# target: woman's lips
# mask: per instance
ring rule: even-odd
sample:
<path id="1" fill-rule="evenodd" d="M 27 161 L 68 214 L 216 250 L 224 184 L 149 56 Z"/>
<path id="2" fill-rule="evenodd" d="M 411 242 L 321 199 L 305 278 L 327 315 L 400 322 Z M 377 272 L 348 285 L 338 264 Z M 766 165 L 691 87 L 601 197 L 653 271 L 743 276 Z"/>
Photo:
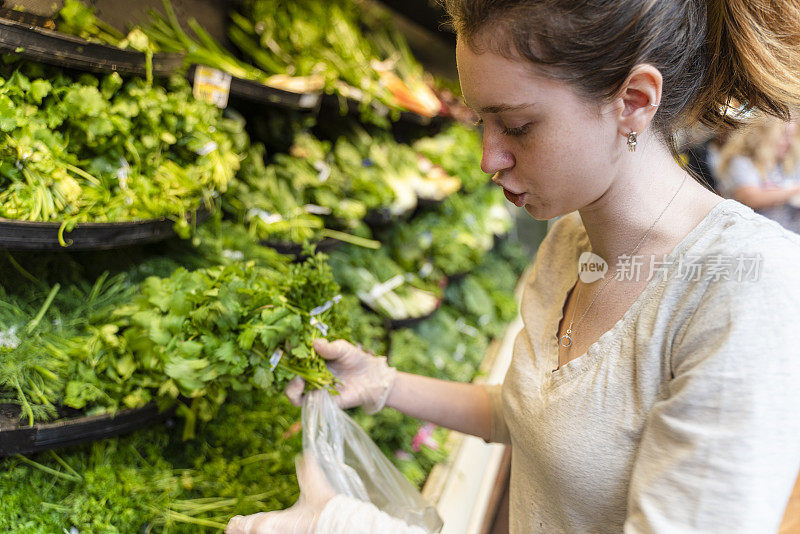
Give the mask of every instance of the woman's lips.
<path id="1" fill-rule="evenodd" d="M 520 194 L 516 194 L 504 188 L 503 189 L 504 193 L 507 199 L 518 207 L 522 207 L 525 205 L 526 195 L 525 193 Z"/>

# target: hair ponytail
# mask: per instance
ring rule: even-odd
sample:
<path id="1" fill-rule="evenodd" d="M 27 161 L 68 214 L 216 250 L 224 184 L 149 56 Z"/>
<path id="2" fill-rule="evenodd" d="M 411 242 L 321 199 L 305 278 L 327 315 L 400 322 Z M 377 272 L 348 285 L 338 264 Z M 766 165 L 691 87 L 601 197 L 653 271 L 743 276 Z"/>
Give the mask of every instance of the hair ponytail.
<path id="1" fill-rule="evenodd" d="M 785 120 L 789 120 L 791 108 L 800 107 L 800 4 L 793 0 L 707 0 L 707 45 L 708 68 L 706 76 L 689 117 L 700 119 L 705 125 L 735 127 L 741 122 L 734 113 L 724 113 L 729 109 L 744 106 L 748 109 L 757 109 Z"/>
<path id="2" fill-rule="evenodd" d="M 588 3 L 569 0 L 438 0 L 443 3 L 460 38 L 476 50 L 490 48 L 508 57 L 521 58 L 545 69 L 548 75 L 570 84 L 586 97 L 600 101 L 613 97 L 637 63 L 650 63 L 660 70 L 664 81 L 661 103 L 652 125 L 675 151 L 675 133 L 681 127 L 699 120 L 711 127 L 737 127 L 741 119 L 728 110 L 744 105 L 784 119 L 789 117 L 791 108 L 800 107 L 800 2 L 796 0 L 594 0 Z"/>

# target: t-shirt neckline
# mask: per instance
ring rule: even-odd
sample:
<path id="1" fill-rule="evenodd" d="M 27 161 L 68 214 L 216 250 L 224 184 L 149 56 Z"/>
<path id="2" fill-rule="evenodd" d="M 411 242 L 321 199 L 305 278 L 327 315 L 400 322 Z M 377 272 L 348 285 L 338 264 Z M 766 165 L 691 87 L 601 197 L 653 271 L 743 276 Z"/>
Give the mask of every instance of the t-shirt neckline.
<path id="1" fill-rule="evenodd" d="M 578 273 L 575 269 L 569 276 L 563 279 L 559 291 L 559 306 L 551 316 L 552 319 L 548 325 L 548 330 L 556 334 L 547 338 L 548 381 L 554 386 L 563 383 L 570 378 L 579 375 L 590 367 L 599 358 L 604 354 L 602 348 L 618 334 L 638 312 L 639 308 L 648 300 L 657 286 L 665 281 L 665 273 L 661 272 L 651 279 L 633 303 L 618 321 L 589 346 L 584 353 L 558 368 L 558 326 L 563 317 L 563 307 L 570 290 L 578 279 Z M 694 228 L 690 230 L 664 259 L 671 264 L 690 247 L 712 222 L 730 205 L 737 202 L 732 199 L 724 199 L 716 204 Z M 580 242 L 588 241 L 581 221 L 581 229 Z M 585 251 L 580 249 L 578 256 Z"/>

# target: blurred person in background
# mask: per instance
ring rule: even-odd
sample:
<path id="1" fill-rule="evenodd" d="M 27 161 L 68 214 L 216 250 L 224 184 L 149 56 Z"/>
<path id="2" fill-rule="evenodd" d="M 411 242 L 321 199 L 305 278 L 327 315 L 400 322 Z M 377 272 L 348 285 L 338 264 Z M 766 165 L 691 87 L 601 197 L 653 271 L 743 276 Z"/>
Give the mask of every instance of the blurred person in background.
<path id="1" fill-rule="evenodd" d="M 755 118 L 744 127 L 734 132 L 721 147 L 713 165 L 713 171 L 722 195 L 737 200 L 794 232 L 800 232 L 800 198 L 792 199 L 800 194 L 800 120 L 795 114 L 789 122 L 775 117 L 762 115 Z"/>

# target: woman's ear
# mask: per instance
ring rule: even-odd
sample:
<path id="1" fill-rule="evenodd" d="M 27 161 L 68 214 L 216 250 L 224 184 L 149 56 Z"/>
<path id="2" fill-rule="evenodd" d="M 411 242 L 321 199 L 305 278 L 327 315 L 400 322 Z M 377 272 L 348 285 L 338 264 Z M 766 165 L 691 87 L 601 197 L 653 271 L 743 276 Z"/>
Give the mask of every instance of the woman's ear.
<path id="1" fill-rule="evenodd" d="M 618 128 L 620 135 L 627 136 L 631 131 L 640 133 L 646 130 L 658 109 L 661 101 L 663 80 L 660 70 L 649 64 L 640 64 L 635 66 L 619 91 L 616 103 Z"/>

